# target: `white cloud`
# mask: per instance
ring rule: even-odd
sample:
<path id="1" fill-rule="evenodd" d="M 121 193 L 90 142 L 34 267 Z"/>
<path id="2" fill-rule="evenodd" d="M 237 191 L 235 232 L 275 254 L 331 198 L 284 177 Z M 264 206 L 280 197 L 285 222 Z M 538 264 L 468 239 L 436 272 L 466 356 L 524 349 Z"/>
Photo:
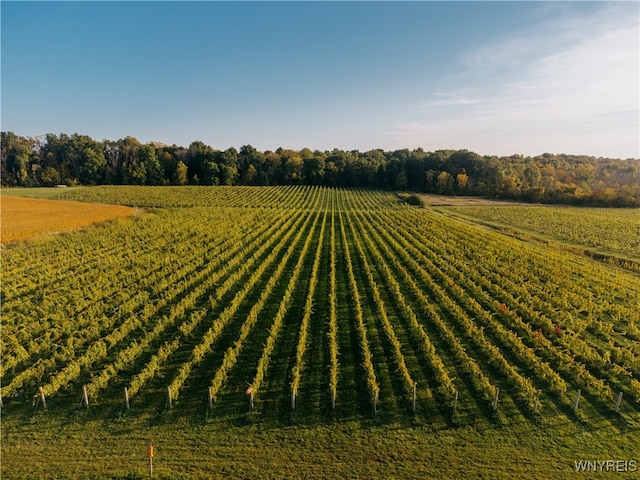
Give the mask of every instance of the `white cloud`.
<path id="1" fill-rule="evenodd" d="M 425 101 L 421 106 L 424 108 L 443 107 L 455 106 L 474 105 L 478 103 L 478 101 L 467 97 L 456 95 L 449 93 L 440 93 L 436 95 L 436 98 Z"/>
<path id="2" fill-rule="evenodd" d="M 585 17 L 556 20 L 530 32 L 523 32 L 516 37 L 484 45 L 462 56 L 460 70 L 447 79 L 448 89 L 440 90 L 421 103 L 413 118 L 398 124 L 391 134 L 400 145 L 412 144 L 433 148 L 467 148 L 481 153 L 504 155 L 519 153 L 534 155 L 545 152 L 579 153 L 600 156 L 623 157 L 640 157 L 639 133 L 639 42 L 638 15 L 621 14 L 620 10 L 606 6 L 603 11 Z"/>

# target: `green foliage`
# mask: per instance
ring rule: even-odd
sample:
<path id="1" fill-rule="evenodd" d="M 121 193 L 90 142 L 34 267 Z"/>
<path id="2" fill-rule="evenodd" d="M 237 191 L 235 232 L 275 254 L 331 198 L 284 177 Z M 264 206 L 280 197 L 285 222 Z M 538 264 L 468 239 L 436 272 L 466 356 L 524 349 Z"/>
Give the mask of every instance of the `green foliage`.
<path id="1" fill-rule="evenodd" d="M 171 416 L 200 415 L 225 423 L 343 421 L 371 422 L 372 407 L 380 424 L 408 421 L 450 423 L 453 399 L 459 394 L 456 421 L 470 423 L 498 418 L 505 423 L 573 421 L 572 397 L 579 388 L 583 395 L 579 419 L 632 426 L 637 423 L 640 362 L 638 329 L 640 285 L 637 275 L 543 243 L 530 243 L 450 217 L 429 208 L 413 209 L 392 193 L 316 187 L 112 187 L 61 189 L 62 196 L 101 202 L 115 201 L 153 207 L 153 213 L 43 240 L 13 245 L 3 253 L 2 380 L 3 420 L 30 403 L 41 385 L 52 409 L 78 404 L 83 385 L 88 387 L 92 416 L 122 404 L 122 387 L 128 387 L 135 414 L 157 419 L 169 386 L 175 404 Z M 247 383 L 251 383 L 261 408 L 249 416 L 244 395 Z M 408 414 L 407 404 L 418 384 L 416 416 Z M 611 411 L 618 392 L 625 394 L 620 413 Z M 217 402 L 211 410 L 204 407 L 208 386 Z M 500 388 L 499 414 L 492 414 L 492 400 Z M 291 416 L 291 393 L 297 397 L 296 416 Z M 543 409 L 533 404 L 539 390 Z"/>
<path id="2" fill-rule="evenodd" d="M 410 205 L 423 207 L 426 205 L 425 204 L 422 198 L 417 194 L 401 194 L 400 197 L 401 197 L 403 201 Z"/>
<path id="3" fill-rule="evenodd" d="M 609 209 L 554 207 L 529 206 L 525 209 L 517 206 L 480 206 L 478 207 L 451 207 L 452 211 L 459 212 L 477 219 L 489 221 L 495 224 L 514 226 L 521 229 L 605 252 L 640 258 L 640 209 Z"/>
<path id="4" fill-rule="evenodd" d="M 125 184 L 130 185 L 306 185 L 384 189 L 446 195 L 477 195 L 489 198 L 515 199 L 532 202 L 618 207 L 640 206 L 640 159 L 617 160 L 584 156 L 543 154 L 535 157 L 516 155 L 508 157 L 482 156 L 466 150 L 441 150 L 426 153 L 423 149 L 391 151 L 373 150 L 367 152 L 334 150 L 330 151 L 293 150 L 280 148 L 275 151 L 260 152 L 250 145 L 243 146 L 239 152 L 232 147 L 222 152 L 199 141 L 192 142 L 188 148 L 151 142 L 143 145 L 133 137 L 99 142 L 84 135 L 50 134 L 38 139 L 20 137 L 11 132 L 2 132 L 1 178 L 3 186 L 33 186 L 52 185 L 54 181 L 69 185 Z"/>

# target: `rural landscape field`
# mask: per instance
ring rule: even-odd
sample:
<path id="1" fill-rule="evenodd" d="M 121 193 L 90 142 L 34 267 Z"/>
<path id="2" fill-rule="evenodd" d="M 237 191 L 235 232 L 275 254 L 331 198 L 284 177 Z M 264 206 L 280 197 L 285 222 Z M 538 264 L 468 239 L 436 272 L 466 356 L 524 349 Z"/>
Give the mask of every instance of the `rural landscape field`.
<path id="1" fill-rule="evenodd" d="M 2 245 L 2 471 L 2 478 L 143 478 L 149 475 L 147 444 L 155 445 L 153 478 L 578 478 L 611 477 L 612 470 L 579 471 L 584 462 L 616 461 L 619 478 L 636 478 L 640 451 L 640 279 L 637 272 L 640 210 L 507 206 L 415 207 L 392 192 L 318 187 L 104 187 L 32 190 L 26 193 L 60 199 L 135 207 L 144 213 L 57 235 L 39 236 Z M 558 232 L 543 215 L 569 215 L 581 234 Z M 602 229 L 603 210 L 610 223 Z"/>

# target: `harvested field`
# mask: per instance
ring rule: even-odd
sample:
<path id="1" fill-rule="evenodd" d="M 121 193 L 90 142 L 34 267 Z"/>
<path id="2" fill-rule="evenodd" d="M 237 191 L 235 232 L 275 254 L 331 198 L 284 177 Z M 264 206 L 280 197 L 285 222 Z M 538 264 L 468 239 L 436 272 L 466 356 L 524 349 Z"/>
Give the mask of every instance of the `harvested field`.
<path id="1" fill-rule="evenodd" d="M 135 209 L 130 207 L 57 200 L 1 195 L 1 230 L 0 243 L 5 244 L 42 235 L 74 230 L 98 223 L 135 214 Z"/>

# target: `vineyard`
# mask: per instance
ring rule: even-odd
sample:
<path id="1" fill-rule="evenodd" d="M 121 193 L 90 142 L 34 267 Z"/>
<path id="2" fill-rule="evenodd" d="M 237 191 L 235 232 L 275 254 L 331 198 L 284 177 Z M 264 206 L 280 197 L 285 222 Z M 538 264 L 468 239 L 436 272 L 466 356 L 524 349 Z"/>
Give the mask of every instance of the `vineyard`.
<path id="1" fill-rule="evenodd" d="M 410 207 L 393 193 L 313 187 L 95 187 L 63 193 L 69 199 L 144 207 L 151 213 L 36 242 L 24 241 L 3 248 L 2 277 L 1 395 L 3 423 L 60 415 L 65 418 L 188 419 L 202 425 L 257 423 L 311 427 L 327 424 L 423 425 L 449 429 L 485 424 L 509 426 L 528 424 L 553 429 L 562 424 L 636 430 L 640 427 L 640 278 L 635 273 L 546 245 L 526 242 L 459 221 L 435 210 Z"/>
<path id="2" fill-rule="evenodd" d="M 630 258 L 637 263 L 640 259 L 640 209 L 630 209 L 578 208 L 539 206 L 527 206 L 524 215 L 522 208 L 510 206 L 486 207 L 481 208 L 471 207 L 454 207 L 452 211 L 498 224 L 512 226 L 578 245 L 615 255 L 621 258 Z"/>

